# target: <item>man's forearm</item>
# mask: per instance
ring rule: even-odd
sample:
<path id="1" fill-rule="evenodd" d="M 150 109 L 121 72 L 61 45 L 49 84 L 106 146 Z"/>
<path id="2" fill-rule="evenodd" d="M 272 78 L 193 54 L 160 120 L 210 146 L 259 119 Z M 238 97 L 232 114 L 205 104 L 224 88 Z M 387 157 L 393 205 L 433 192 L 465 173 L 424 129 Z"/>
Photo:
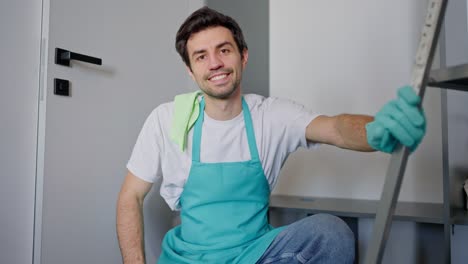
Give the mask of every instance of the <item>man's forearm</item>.
<path id="1" fill-rule="evenodd" d="M 128 197 L 124 194 L 120 194 L 117 206 L 117 233 L 121 252 L 124 264 L 136 264 L 145 263 L 143 222 L 142 203 L 144 202 L 132 197 Z"/>
<path id="2" fill-rule="evenodd" d="M 355 150 L 362 151 L 373 151 L 372 147 L 370 147 L 367 141 L 366 130 L 365 125 L 369 122 L 373 121 L 374 118 L 372 116 L 360 115 L 342 114 L 337 117 L 336 128 L 341 138 L 341 143 L 339 147 Z"/>

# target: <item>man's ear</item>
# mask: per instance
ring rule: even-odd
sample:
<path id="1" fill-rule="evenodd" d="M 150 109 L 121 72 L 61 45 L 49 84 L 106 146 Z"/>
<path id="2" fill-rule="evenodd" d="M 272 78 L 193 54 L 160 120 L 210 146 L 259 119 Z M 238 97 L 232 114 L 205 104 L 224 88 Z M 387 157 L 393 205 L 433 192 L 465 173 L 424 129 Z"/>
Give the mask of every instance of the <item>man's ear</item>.
<path id="1" fill-rule="evenodd" d="M 195 78 L 190 67 L 188 66 L 186 66 L 187 71 L 191 78 L 195 81 Z"/>
<path id="2" fill-rule="evenodd" d="M 248 61 L 248 49 L 244 49 L 242 53 L 242 64 L 243 68 L 245 68 Z"/>

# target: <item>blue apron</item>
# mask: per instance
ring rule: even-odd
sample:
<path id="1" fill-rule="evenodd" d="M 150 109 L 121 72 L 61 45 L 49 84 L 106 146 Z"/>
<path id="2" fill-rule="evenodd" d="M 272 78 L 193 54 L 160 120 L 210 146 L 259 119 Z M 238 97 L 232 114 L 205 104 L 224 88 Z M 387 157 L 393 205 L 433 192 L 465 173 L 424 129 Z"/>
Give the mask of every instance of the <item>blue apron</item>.
<path id="1" fill-rule="evenodd" d="M 242 97 L 242 105 L 248 142 L 252 160 L 240 162 L 200 163 L 200 146 L 205 104 L 203 98 L 200 103 L 200 114 L 194 126 L 192 153 L 192 164 L 188 178 L 180 198 L 181 212 L 181 225 L 170 230 L 163 239 L 161 255 L 158 264 L 176 263 L 205 264 L 240 263 L 244 264 L 255 263 L 262 255 L 282 228 L 274 228 L 267 222 L 267 213 L 269 202 L 270 190 L 259 157 L 250 112 L 244 99 Z"/>

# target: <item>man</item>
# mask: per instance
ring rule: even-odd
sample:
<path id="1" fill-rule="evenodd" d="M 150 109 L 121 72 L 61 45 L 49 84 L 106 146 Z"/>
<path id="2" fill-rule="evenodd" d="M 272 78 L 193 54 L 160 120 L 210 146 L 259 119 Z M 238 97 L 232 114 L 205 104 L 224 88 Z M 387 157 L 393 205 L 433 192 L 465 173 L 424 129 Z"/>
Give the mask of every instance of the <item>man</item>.
<path id="1" fill-rule="evenodd" d="M 344 114 L 331 117 L 313 114 L 294 102 L 255 95 L 242 95 L 241 79 L 248 60 L 248 50 L 240 28 L 232 18 L 205 7 L 193 13 L 181 26 L 176 37 L 176 48 L 186 65 L 189 74 L 201 89 L 201 96 L 194 93 L 176 97 L 175 101 L 158 106 L 147 119 L 140 134 L 127 167 L 129 171 L 120 192 L 117 211 L 117 230 L 124 263 L 144 263 L 143 223 L 142 210 L 143 201 L 153 182 L 163 176 L 161 194 L 172 210 L 181 210 L 181 224 L 165 234 L 159 263 L 352 263 L 354 259 L 354 236 L 343 221 L 331 215 L 319 214 L 311 216 L 285 227 L 273 228 L 267 222 L 267 212 L 270 192 L 276 182 L 281 167 L 289 154 L 300 147 L 311 148 L 320 143 L 360 151 L 379 151 L 392 152 L 398 142 L 415 150 L 425 133 L 425 118 L 419 107 L 420 100 L 410 87 L 400 88 L 398 99 L 390 102 L 374 118 L 370 116 Z"/>

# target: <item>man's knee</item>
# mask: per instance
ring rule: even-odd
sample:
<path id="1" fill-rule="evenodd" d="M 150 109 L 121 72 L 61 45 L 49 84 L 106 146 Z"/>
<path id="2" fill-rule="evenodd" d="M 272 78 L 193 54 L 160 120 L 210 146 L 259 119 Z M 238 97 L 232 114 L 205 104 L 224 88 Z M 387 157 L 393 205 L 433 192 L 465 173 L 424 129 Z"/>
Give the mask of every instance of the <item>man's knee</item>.
<path id="1" fill-rule="evenodd" d="M 311 221 L 313 225 L 315 225 L 314 229 L 319 229 L 326 234 L 330 233 L 331 234 L 335 234 L 340 237 L 347 238 L 354 240 L 354 235 L 352 231 L 349 227 L 343 220 L 338 217 L 328 214 L 316 214 L 308 217 Z"/>
<path id="2" fill-rule="evenodd" d="M 316 214 L 304 219 L 306 223 L 303 224 L 309 225 L 306 230 L 311 230 L 311 235 L 320 240 L 320 244 L 329 251 L 329 253 L 333 255 L 338 254 L 344 259 L 354 259 L 355 247 L 355 238 L 353 232 L 343 220 L 335 216 L 327 214 Z"/>
<path id="3" fill-rule="evenodd" d="M 293 259 L 302 263 L 341 263 L 353 263 L 355 255 L 355 241 L 354 234 L 344 221 L 334 216 L 326 214 L 317 214 L 302 219 L 286 227 L 276 238 L 267 252 L 265 253 L 264 258 L 274 256 L 276 257 L 286 253 L 285 261 L 288 259 Z"/>

